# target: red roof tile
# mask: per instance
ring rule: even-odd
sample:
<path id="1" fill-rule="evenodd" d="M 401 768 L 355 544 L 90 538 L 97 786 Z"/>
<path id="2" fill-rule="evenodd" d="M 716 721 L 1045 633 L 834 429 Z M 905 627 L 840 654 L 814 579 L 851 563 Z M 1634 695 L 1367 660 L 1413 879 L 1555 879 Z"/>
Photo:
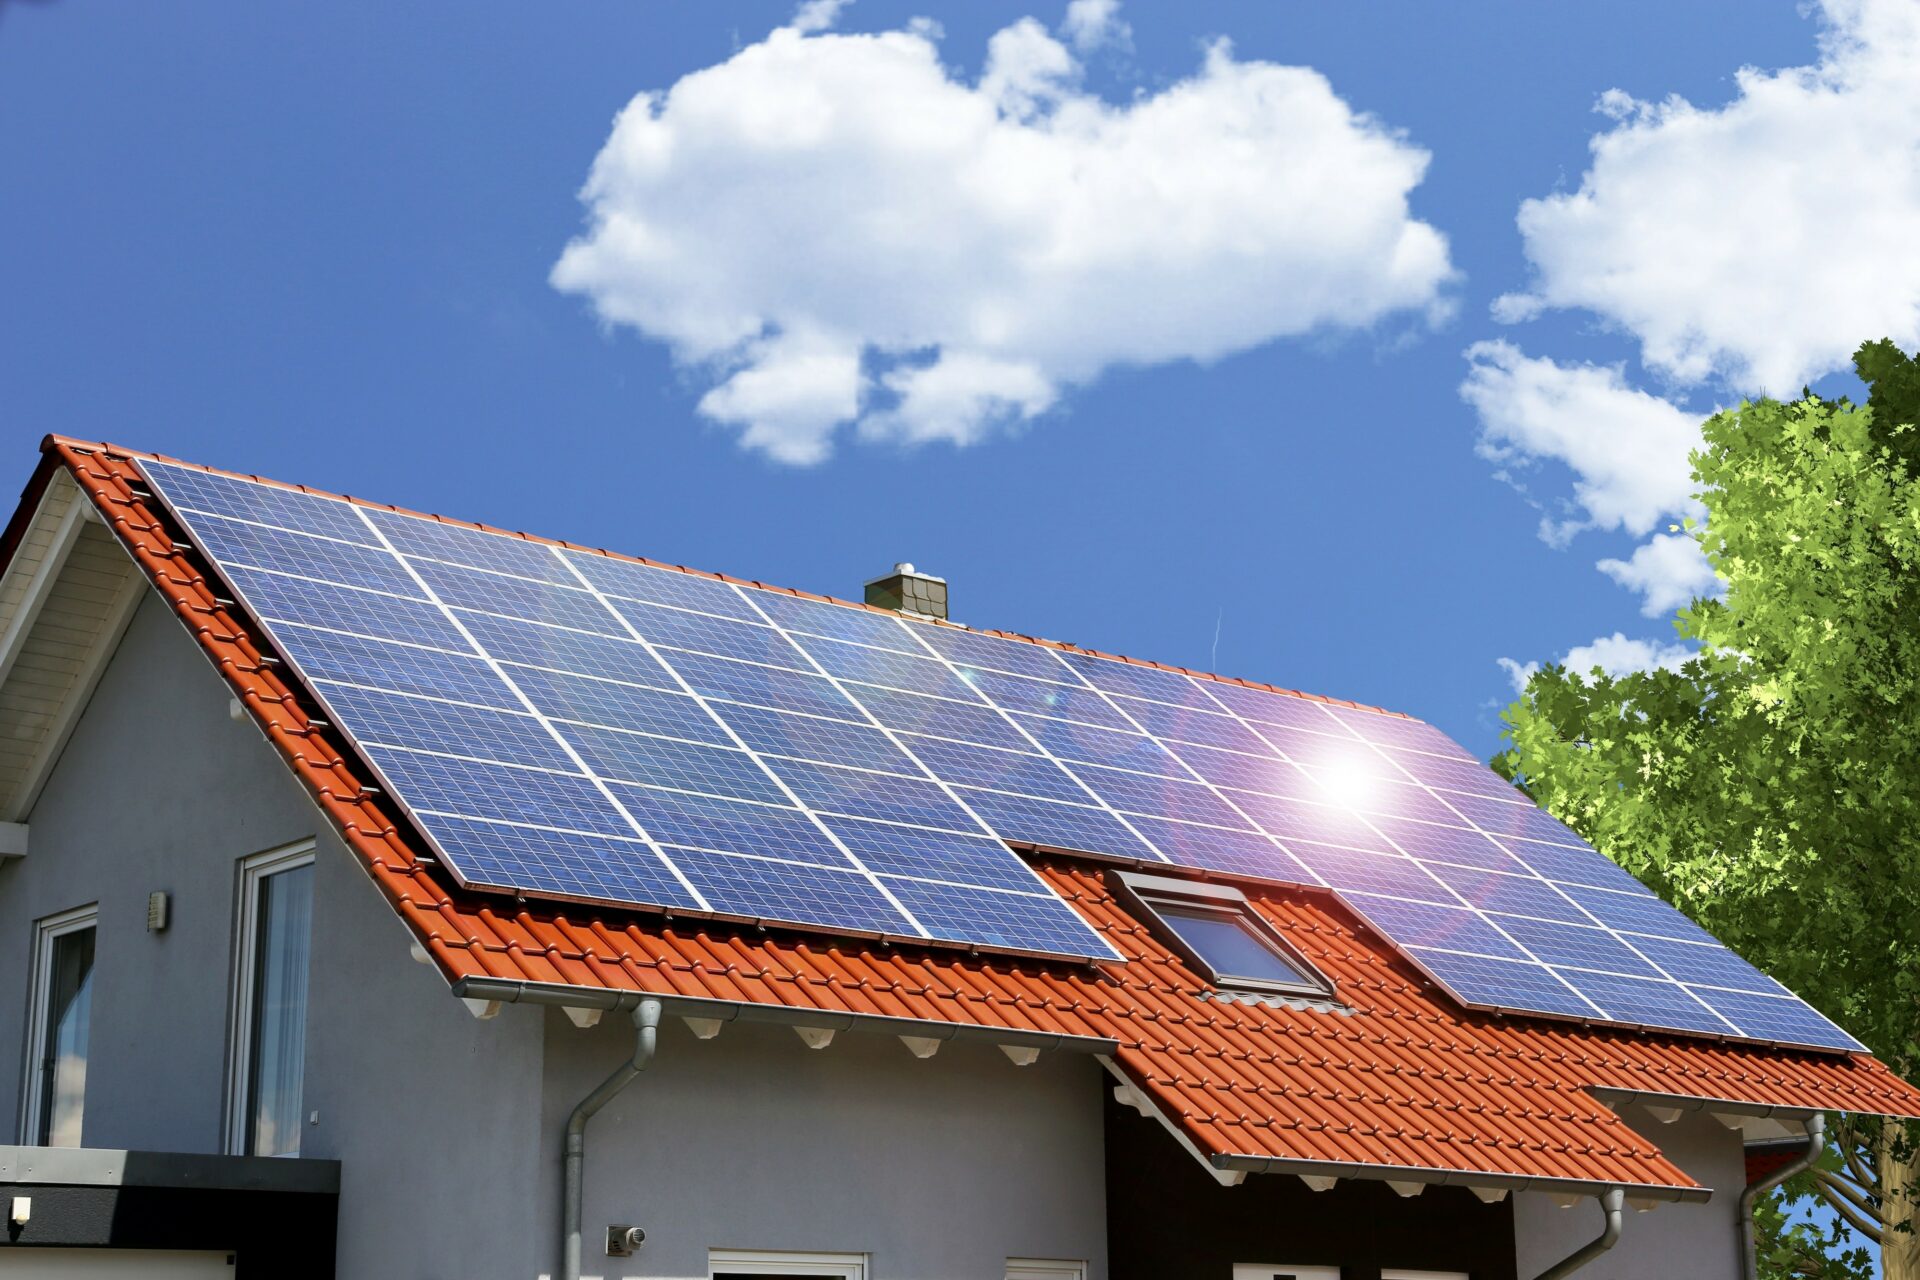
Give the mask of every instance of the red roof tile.
<path id="1" fill-rule="evenodd" d="M 335 825 L 390 903 L 457 991 L 482 978 L 574 990 L 581 1001 L 664 997 L 682 1013 L 713 1015 L 730 1006 L 783 1010 L 798 1021 L 896 1020 L 891 1029 L 930 1035 L 975 1028 L 1012 1041 L 1071 1037 L 1107 1050 L 1118 1069 L 1203 1156 L 1224 1167 L 1381 1173 L 1400 1169 L 1430 1179 L 1604 1183 L 1698 1195 L 1695 1184 L 1600 1099 L 1643 1093 L 1739 1109 L 1839 1110 L 1920 1116 L 1920 1093 L 1868 1056 L 1819 1054 L 1463 1010 L 1324 891 L 1244 884 L 1257 909 L 1334 984 L 1340 1008 L 1223 1001 L 1115 900 L 1099 867 L 1068 859 L 1039 859 L 1041 873 L 1129 962 L 1077 965 L 821 936 L 738 923 L 508 898 L 459 890 L 394 816 L 329 729 L 311 722 L 308 699 L 212 588 L 142 490 L 131 452 L 50 437 L 47 466 L 66 466 Z"/>

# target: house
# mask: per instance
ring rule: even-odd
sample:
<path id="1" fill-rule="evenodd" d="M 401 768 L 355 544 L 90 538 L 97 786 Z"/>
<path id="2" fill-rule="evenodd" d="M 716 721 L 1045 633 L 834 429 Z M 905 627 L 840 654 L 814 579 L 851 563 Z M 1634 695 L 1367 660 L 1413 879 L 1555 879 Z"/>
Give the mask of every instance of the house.
<path id="1" fill-rule="evenodd" d="M 902 565 L 857 606 L 584 550 L 53 437 L 0 546 L 0 1041 L 0 1097 L 17 1099 L 18 1146 L 0 1148 L 0 1270 L 42 1276 L 749 1277 L 1407 1280 L 1742 1276 L 1750 1178 L 1783 1177 L 1818 1144 L 1825 1111 L 1920 1116 L 1920 1096 L 1833 1026 L 1673 914 L 1430 728 L 1408 717 L 943 622 L 945 585 Z"/>

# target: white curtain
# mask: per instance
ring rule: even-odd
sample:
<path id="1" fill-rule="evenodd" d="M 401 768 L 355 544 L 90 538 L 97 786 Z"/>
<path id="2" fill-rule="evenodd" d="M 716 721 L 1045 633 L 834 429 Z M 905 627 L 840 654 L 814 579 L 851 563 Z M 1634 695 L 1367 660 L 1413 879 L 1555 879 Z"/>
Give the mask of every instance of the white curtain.
<path id="1" fill-rule="evenodd" d="M 305 1038 L 305 1008 L 309 974 L 313 869 L 311 864 L 266 876 L 259 885 L 254 984 L 254 1017 L 250 1080 L 251 1155 L 295 1155 L 299 1153 Z"/>

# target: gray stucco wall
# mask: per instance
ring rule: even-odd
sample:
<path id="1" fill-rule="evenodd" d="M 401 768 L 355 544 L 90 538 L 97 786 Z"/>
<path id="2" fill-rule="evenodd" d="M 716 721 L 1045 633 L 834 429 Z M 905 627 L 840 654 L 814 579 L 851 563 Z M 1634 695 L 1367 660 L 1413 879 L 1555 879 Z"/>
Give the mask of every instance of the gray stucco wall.
<path id="1" fill-rule="evenodd" d="M 1623 1109 L 1622 1117 L 1700 1184 L 1713 1189 L 1713 1198 L 1705 1204 L 1664 1204 L 1643 1214 L 1628 1207 L 1619 1244 L 1579 1273 L 1581 1280 L 1658 1280 L 1669 1277 L 1691 1280 L 1739 1280 L 1737 1207 L 1745 1179 L 1742 1137 L 1702 1112 L 1687 1113 L 1671 1125 L 1659 1123 L 1638 1106 Z M 1515 1228 L 1520 1276 L 1533 1276 L 1599 1233 L 1603 1217 L 1591 1200 L 1564 1210 L 1543 1194 L 1527 1193 L 1515 1197 Z"/>
<path id="2" fill-rule="evenodd" d="M 999 1280 L 1008 1256 L 1087 1259 L 1094 1277 L 1105 1276 L 1105 1189 L 1101 1069 L 1083 1056 L 1043 1054 L 1034 1066 L 1016 1067 L 992 1045 L 947 1044 L 930 1060 L 915 1059 L 894 1037 L 843 1033 L 823 1050 L 808 1049 L 790 1028 L 739 1023 L 702 1042 L 670 1018 L 653 1068 L 597 1118 L 589 1134 L 586 1221 L 590 1240 L 613 1222 L 638 1223 L 650 1231 L 644 1253 L 622 1265 L 604 1259 L 608 1276 L 705 1277 L 708 1247 L 870 1253 L 874 1275 L 889 1280 Z M 610 1018 L 588 1033 L 549 1013 L 545 1133 L 559 1133 L 571 1105 L 632 1051 L 630 1024 Z M 547 1163 L 549 1200 L 557 1195 L 557 1157 Z"/>
<path id="3" fill-rule="evenodd" d="M 630 1026 L 620 1017 L 583 1032 L 558 1013 L 525 1007 L 476 1021 L 431 969 L 409 962 L 407 934 L 255 728 L 228 718 L 226 688 L 167 611 L 154 600 L 142 606 L 32 815 L 32 856 L 0 862 L 0 1106 L 0 1133 L 12 1131 L 19 1109 L 32 921 L 97 900 L 99 923 L 84 1136 L 87 1145 L 210 1153 L 221 1148 L 237 863 L 248 854 L 316 838 L 315 959 L 310 986 L 303 1153 L 342 1161 L 338 1274 L 344 1277 L 535 1277 L 553 1269 L 557 1247 L 559 1134 L 570 1107 L 630 1051 Z M 1103 1278 L 1105 1226 L 1100 1071 L 1090 1059 L 1052 1055 L 1019 1069 L 991 1046 L 946 1045 L 933 1060 L 915 1060 L 894 1038 L 845 1034 L 817 1052 L 785 1028 L 734 1026 L 704 1043 L 670 1019 L 656 1067 L 593 1123 L 587 1188 L 588 1274 L 704 1278 L 709 1246 L 868 1252 L 886 1280 L 994 1280 L 1006 1256 L 1086 1258 Z M 652 1240 L 633 1260 L 604 1260 L 593 1237 L 615 1220 L 646 1224 Z M 171 928 L 157 936 L 144 931 L 146 894 L 158 888 L 173 894 Z"/>

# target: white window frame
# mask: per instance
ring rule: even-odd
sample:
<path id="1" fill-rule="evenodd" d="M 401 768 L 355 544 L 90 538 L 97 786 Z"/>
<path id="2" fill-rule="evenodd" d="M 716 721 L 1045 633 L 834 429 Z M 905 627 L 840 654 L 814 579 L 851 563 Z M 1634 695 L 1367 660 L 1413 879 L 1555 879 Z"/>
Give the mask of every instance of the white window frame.
<path id="1" fill-rule="evenodd" d="M 252 1017 L 261 883 L 274 874 L 314 863 L 315 842 L 310 838 L 241 859 L 237 889 L 229 1015 L 225 1151 L 231 1155 L 248 1155 L 246 1150 L 253 1032 Z"/>
<path id="2" fill-rule="evenodd" d="M 1041 1259 L 1031 1258 L 1008 1258 L 1005 1269 L 1005 1280 L 1087 1280 L 1087 1263 L 1083 1260 Z"/>
<path id="3" fill-rule="evenodd" d="M 826 1277 L 832 1280 L 868 1280 L 868 1254 L 766 1251 L 715 1248 L 709 1250 L 709 1278 L 766 1273 Z"/>
<path id="4" fill-rule="evenodd" d="M 53 948 L 58 938 L 89 928 L 96 929 L 95 961 L 98 965 L 98 903 L 93 903 L 44 917 L 36 922 L 31 967 L 29 1017 L 26 1051 L 25 1077 L 18 1131 L 22 1145 L 37 1145 L 43 1140 L 38 1131 L 43 1101 L 44 1080 L 41 1065 L 46 1049 L 49 1027 Z"/>

